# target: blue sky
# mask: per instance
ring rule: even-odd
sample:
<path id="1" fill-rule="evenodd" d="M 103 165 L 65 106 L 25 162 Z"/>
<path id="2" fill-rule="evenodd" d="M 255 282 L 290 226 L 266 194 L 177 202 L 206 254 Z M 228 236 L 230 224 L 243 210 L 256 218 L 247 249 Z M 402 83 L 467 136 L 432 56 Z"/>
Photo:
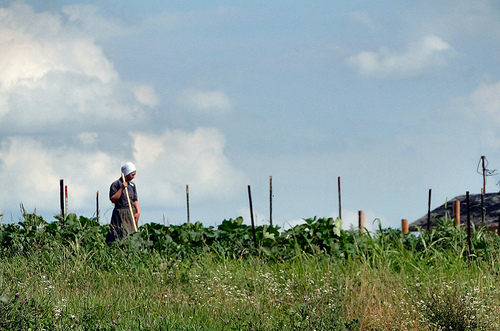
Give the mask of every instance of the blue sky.
<path id="1" fill-rule="evenodd" d="M 4 189 L 0 194 L 0 209 L 6 222 L 19 220 L 19 203 L 51 220 L 59 211 L 59 179 L 64 179 L 69 191 L 68 211 L 89 217 L 95 212 L 95 191 L 100 191 L 103 223 L 110 219 L 112 205 L 107 198 L 109 186 L 119 175 L 120 165 L 131 160 L 139 168 L 136 180 L 142 212 L 141 222 L 186 222 L 186 183 L 190 188 L 190 219 L 212 225 L 241 215 L 249 222 L 247 185 L 251 185 L 255 217 L 260 225 L 269 220 L 269 176 L 273 176 L 273 221 L 280 225 L 295 224 L 304 218 L 338 216 L 337 177 L 342 179 L 342 215 L 347 226 L 356 223 L 358 210 L 365 210 L 369 227 L 377 217 L 385 227 L 399 227 L 402 217 L 413 221 L 426 214 L 428 190 L 432 188 L 433 208 L 464 192 L 480 193 L 482 178 L 475 170 L 482 154 L 487 157 L 489 169 L 499 168 L 500 82 L 500 6 L 492 1 L 386 1 L 374 3 L 362 1 L 273 2 L 213 1 L 198 2 L 74 1 L 0 1 L 0 171 Z M 489 177 L 486 192 L 497 192 L 500 178 Z"/>

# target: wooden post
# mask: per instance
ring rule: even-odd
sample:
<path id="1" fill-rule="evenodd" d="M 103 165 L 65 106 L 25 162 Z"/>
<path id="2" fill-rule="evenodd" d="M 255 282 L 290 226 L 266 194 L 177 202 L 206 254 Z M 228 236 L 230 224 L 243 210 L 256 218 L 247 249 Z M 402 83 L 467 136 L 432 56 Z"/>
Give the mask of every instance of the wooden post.
<path id="1" fill-rule="evenodd" d="M 251 193 L 251 188 L 249 184 L 248 186 L 248 191 L 250 210 L 251 222 L 254 245 L 256 247 L 257 247 L 257 243 L 255 230 L 255 226 L 253 212 L 252 200 Z"/>
<path id="2" fill-rule="evenodd" d="M 431 191 L 433 190 L 429 189 L 428 203 L 428 207 L 427 224 L 427 231 L 430 231 L 430 220 L 431 204 Z"/>
<path id="3" fill-rule="evenodd" d="M 466 194 L 466 199 L 467 219 L 467 231 L 468 251 L 468 255 L 469 261 L 471 258 L 472 247 L 471 240 L 471 227 L 470 210 L 469 191 L 467 191 Z"/>
<path id="4" fill-rule="evenodd" d="M 270 206 L 270 226 L 274 225 L 273 224 L 272 219 L 272 202 L 273 198 L 272 187 L 272 176 L 270 176 Z"/>
<path id="5" fill-rule="evenodd" d="M 358 213 L 358 226 L 360 234 L 365 232 L 365 211 L 361 210 Z"/>
<path id="6" fill-rule="evenodd" d="M 460 228 L 461 219 L 460 218 L 460 200 L 455 200 L 453 203 L 453 217 L 455 220 L 458 229 L 459 228 Z"/>
<path id="7" fill-rule="evenodd" d="M 62 178 L 60 181 L 60 199 L 61 217 L 61 222 L 62 226 L 64 226 L 65 218 L 65 212 L 64 193 L 64 181 Z"/>
<path id="8" fill-rule="evenodd" d="M 187 184 L 186 187 L 186 192 L 187 208 L 187 223 L 190 224 L 190 215 L 189 198 L 189 188 Z"/>
<path id="9" fill-rule="evenodd" d="M 409 223 L 408 219 L 402 219 L 402 230 L 403 234 L 408 234 L 409 232 Z"/>
<path id="10" fill-rule="evenodd" d="M 98 223 L 99 223 L 99 219 L 100 217 L 99 212 L 100 214 L 99 207 L 99 191 L 97 191 L 96 194 L 96 218 Z"/>
<path id="11" fill-rule="evenodd" d="M 486 211 L 484 203 L 485 194 L 486 180 L 486 175 L 485 160 L 485 156 L 481 156 L 482 164 L 483 187 L 481 190 L 481 206 L 482 210 L 481 223 L 484 227 L 486 212 Z"/>
<path id="12" fill-rule="evenodd" d="M 339 209 L 339 218 L 342 219 L 342 212 L 341 195 L 341 178 L 339 175 L 338 180 L 338 193 Z"/>
<path id="13" fill-rule="evenodd" d="M 68 207 L 68 188 L 66 184 L 65 187 L 65 218 L 67 217 L 69 208 Z"/>

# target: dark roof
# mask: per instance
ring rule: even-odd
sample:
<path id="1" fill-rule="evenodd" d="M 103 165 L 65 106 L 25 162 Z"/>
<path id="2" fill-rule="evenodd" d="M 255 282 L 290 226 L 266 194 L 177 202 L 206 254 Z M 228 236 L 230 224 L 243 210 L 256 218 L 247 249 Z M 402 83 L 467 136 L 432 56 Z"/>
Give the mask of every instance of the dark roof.
<path id="1" fill-rule="evenodd" d="M 466 195 L 460 195 L 448 201 L 430 212 L 431 227 L 433 227 L 435 219 L 443 219 L 448 213 L 449 217 L 453 217 L 453 202 L 459 200 L 460 202 L 460 217 L 461 225 L 466 225 L 467 221 L 467 210 Z M 497 229 L 499 224 L 500 210 L 500 193 L 488 193 L 484 195 L 484 208 L 485 212 L 484 225 L 491 229 Z M 482 213 L 481 194 L 469 194 L 470 219 L 477 226 L 481 225 L 482 219 Z M 416 231 L 418 226 L 424 229 L 427 227 L 427 212 L 425 215 L 410 224 L 410 231 Z"/>

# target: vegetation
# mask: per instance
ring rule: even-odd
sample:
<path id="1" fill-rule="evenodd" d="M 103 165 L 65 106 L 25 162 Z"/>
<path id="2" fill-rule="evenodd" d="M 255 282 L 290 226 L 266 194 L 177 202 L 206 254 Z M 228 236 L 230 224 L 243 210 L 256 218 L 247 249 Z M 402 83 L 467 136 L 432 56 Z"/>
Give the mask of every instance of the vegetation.
<path id="1" fill-rule="evenodd" d="M 200 223 L 167 226 L 154 223 L 144 224 L 137 233 L 120 242 L 109 246 L 104 242 L 109 225 L 100 225 L 96 219 L 71 214 L 63 221 L 47 222 L 35 214 L 24 213 L 23 219 L 16 224 L 1 224 L 0 232 L 0 330 L 332 330 L 499 330 L 500 288 L 497 281 L 500 270 L 500 237 L 482 228 L 473 230 L 472 249 L 469 255 L 466 232 L 455 227 L 453 219 L 445 218 L 430 232 L 424 231 L 417 234 L 403 234 L 400 230 L 379 228 L 371 233 L 341 230 L 340 221 L 329 218 L 312 218 L 286 231 L 270 226 L 260 226 L 255 229 L 256 246 L 252 230 L 241 218 L 225 220 L 217 227 L 205 227 Z"/>

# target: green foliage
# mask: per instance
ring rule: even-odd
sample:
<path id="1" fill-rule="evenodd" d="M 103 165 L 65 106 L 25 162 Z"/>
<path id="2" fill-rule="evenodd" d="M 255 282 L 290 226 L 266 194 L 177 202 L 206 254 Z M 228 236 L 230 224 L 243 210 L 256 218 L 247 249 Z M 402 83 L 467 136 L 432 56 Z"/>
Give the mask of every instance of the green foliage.
<path id="1" fill-rule="evenodd" d="M 428 261 L 442 254 L 449 259 L 471 259 L 492 260 L 500 247 L 500 241 L 498 236 L 484 228 L 473 229 L 471 241 L 472 249 L 469 256 L 466 230 L 456 228 L 453 220 L 448 218 L 436 221 L 437 226 L 430 231 L 422 231 L 418 234 L 403 234 L 401 230 L 380 227 L 372 233 L 364 233 L 342 230 L 342 223 L 340 219 L 326 218 L 306 218 L 303 223 L 282 232 L 279 226 L 260 225 L 255 228 L 257 246 L 254 245 L 253 233 L 250 225 L 244 224 L 242 216 L 234 219 L 223 220 L 219 226 L 206 227 L 200 222 L 168 226 L 156 223 L 147 223 L 140 227 L 139 232 L 129 236 L 125 241 L 111 245 L 118 247 L 127 247 L 133 251 L 153 251 L 162 255 L 181 259 L 192 258 L 203 253 L 211 253 L 221 259 L 235 259 L 257 256 L 278 261 L 297 257 L 303 254 L 322 254 L 336 258 L 347 259 L 359 259 L 373 264 L 386 263 L 398 268 L 403 267 L 409 256 L 419 257 Z M 64 221 L 47 222 L 35 213 L 26 213 L 23 208 L 23 219 L 15 224 L 0 224 L 0 245 L 3 255 L 56 250 L 61 247 L 73 246 L 80 250 L 100 254 L 100 250 L 107 249 L 105 238 L 109 225 L 102 225 L 94 218 L 78 217 L 74 214 L 69 214 Z"/>
<path id="2" fill-rule="evenodd" d="M 418 320 L 425 328 L 467 330 L 481 329 L 493 313 L 485 309 L 492 297 L 487 297 L 482 289 L 494 284 L 467 283 L 468 279 L 494 279 L 500 271 L 500 238 L 485 228 L 472 229 L 471 250 L 469 255 L 467 231 L 457 228 L 451 218 L 439 220 L 431 231 L 421 231 L 417 234 L 403 234 L 401 230 L 381 227 L 372 232 L 343 231 L 341 219 L 313 217 L 285 231 L 276 226 L 260 225 L 255 228 L 256 246 L 251 226 L 240 217 L 224 220 L 220 225 L 206 227 L 200 222 L 168 226 L 156 223 L 143 224 L 139 231 L 119 242 L 107 246 L 105 239 L 109 226 L 99 224 L 98 219 L 69 214 L 65 219 L 47 222 L 35 213 L 26 213 L 23 209 L 23 217 L 17 224 L 0 224 L 0 256 L 4 262 L 0 267 L 0 328 L 8 329 L 55 329 L 66 325 L 79 330 L 151 329 L 218 330 L 338 330 L 385 329 L 381 324 L 364 322 L 362 316 L 346 313 L 345 303 L 350 293 L 342 287 L 349 283 L 349 291 L 366 291 L 360 275 L 373 273 L 387 279 L 392 274 L 399 275 L 402 283 L 417 273 L 426 286 L 407 285 L 414 313 L 411 321 Z M 463 279 L 453 282 L 443 275 L 462 275 Z M 62 301 L 66 297 L 74 295 L 74 302 Z M 204 326 L 208 316 L 213 327 Z M 372 302 L 381 303 L 389 298 L 385 297 Z M 482 269 L 486 270 L 486 276 L 478 277 Z"/>

